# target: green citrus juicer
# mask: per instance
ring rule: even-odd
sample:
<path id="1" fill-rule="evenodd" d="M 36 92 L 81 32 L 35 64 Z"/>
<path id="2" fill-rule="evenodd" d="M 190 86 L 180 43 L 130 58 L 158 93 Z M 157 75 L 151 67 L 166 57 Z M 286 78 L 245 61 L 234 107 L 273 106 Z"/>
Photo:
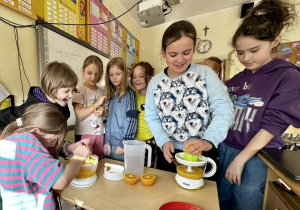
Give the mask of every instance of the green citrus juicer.
<path id="1" fill-rule="evenodd" d="M 183 160 L 195 162 L 196 162 L 200 161 L 198 159 L 198 155 L 202 153 L 195 154 L 197 155 L 192 155 L 187 153 L 193 146 L 194 145 L 190 145 L 186 150 L 183 155 Z"/>

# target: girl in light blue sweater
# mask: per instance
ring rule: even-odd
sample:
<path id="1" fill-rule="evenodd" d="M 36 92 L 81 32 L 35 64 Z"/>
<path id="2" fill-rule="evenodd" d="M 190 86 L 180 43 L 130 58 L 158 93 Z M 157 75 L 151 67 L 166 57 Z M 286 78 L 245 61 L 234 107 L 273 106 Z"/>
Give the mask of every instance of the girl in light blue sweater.
<path id="1" fill-rule="evenodd" d="M 229 97 L 226 86 L 222 83 L 212 69 L 207 66 L 194 64 L 190 62 L 192 61 L 197 39 L 195 27 L 189 22 L 182 20 L 174 23 L 168 27 L 163 36 L 162 43 L 162 55 L 166 59 L 167 67 L 157 75 L 151 79 L 147 89 L 145 111 L 145 119 L 148 126 L 162 152 L 158 152 L 157 167 L 159 169 L 176 172 L 175 164 L 171 164 L 174 153 L 186 150 L 190 145 L 194 145 L 189 151 L 192 155 L 203 151 L 204 156 L 209 156 L 216 160 L 218 154 L 216 149 L 226 136 L 233 119 L 233 105 Z M 210 116 L 213 119 L 209 120 Z"/>
<path id="2" fill-rule="evenodd" d="M 125 63 L 123 59 L 119 57 L 117 57 L 110 60 L 107 66 L 106 73 L 106 85 L 105 87 L 107 95 L 107 100 L 109 100 L 109 115 L 107 121 L 105 139 L 104 155 L 108 155 L 112 159 L 124 161 L 124 152 L 122 140 L 130 140 L 134 139 L 136 133 L 137 125 L 137 119 L 138 121 L 137 113 L 136 96 L 134 91 L 130 87 L 128 80 L 128 71 Z M 106 153 L 106 149 L 109 145 L 111 149 L 110 155 Z"/>

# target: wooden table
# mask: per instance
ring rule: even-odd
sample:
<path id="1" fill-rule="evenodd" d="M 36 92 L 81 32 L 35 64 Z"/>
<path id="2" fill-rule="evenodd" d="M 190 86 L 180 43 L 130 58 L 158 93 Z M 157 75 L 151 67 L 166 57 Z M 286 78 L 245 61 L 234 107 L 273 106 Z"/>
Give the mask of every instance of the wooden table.
<path id="1" fill-rule="evenodd" d="M 265 190 L 264 195 L 263 210 L 275 209 L 286 210 L 293 210 L 300 209 L 300 182 L 295 180 L 287 174 L 281 169 L 277 166 L 271 161 L 262 154 L 259 153 L 258 155 L 262 160 L 268 167 L 267 177 L 266 178 Z M 284 182 L 294 191 L 296 195 L 292 195 L 290 194 L 285 192 L 279 188 L 275 186 L 272 182 L 278 180 L 278 177 L 279 178 Z"/>
<path id="2" fill-rule="evenodd" d="M 156 181 L 154 185 L 148 186 L 143 185 L 140 180 L 134 185 L 130 185 L 125 182 L 125 180 L 113 181 L 107 180 L 103 177 L 104 167 L 104 163 L 109 163 L 121 165 L 125 164 L 122 162 L 109 159 L 103 159 L 98 163 L 97 174 L 98 178 L 96 183 L 90 187 L 82 188 L 77 188 L 69 184 L 68 187 L 61 191 L 54 191 L 58 196 L 66 200 L 75 204 L 75 199 L 83 201 L 84 203 L 82 207 L 88 209 L 93 209 L 97 210 L 102 209 L 109 210 L 120 209 L 124 210 L 128 209 L 133 210 L 133 209 L 142 210 L 157 210 L 165 203 L 174 201 L 185 202 L 199 207 L 205 210 L 219 210 L 219 203 L 216 183 L 212 181 L 206 180 L 203 188 L 199 190 L 188 190 L 183 188 L 178 185 L 175 179 L 175 173 L 145 167 L 144 173 L 156 175 Z"/>

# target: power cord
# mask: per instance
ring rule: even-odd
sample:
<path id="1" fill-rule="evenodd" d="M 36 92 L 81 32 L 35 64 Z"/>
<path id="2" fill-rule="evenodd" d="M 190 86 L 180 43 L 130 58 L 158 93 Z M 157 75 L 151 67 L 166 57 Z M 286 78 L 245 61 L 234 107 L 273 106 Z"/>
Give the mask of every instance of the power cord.
<path id="1" fill-rule="evenodd" d="M 165 9 L 163 9 L 163 12 L 167 11 L 169 9 L 171 10 L 167 13 L 164 13 L 164 17 L 165 16 L 171 13 L 172 11 L 172 9 L 167 0 L 164 0 L 164 5 L 168 7 Z"/>
<path id="2" fill-rule="evenodd" d="M 18 39 L 18 28 L 22 28 L 27 27 L 35 28 L 35 26 L 33 25 L 22 25 L 12 22 L 1 17 L 0 16 L 0 20 L 9 25 L 13 27 L 14 29 L 14 34 L 16 46 L 17 47 L 18 59 L 19 75 L 21 84 L 22 92 L 22 98 L 23 103 L 25 102 L 24 95 L 24 85 L 22 79 L 22 70 L 26 78 L 29 85 L 30 87 L 30 83 L 27 76 L 24 66 L 22 58 L 20 51 L 20 49 Z"/>
<path id="3" fill-rule="evenodd" d="M 48 24 L 55 25 L 99 25 L 111 22 L 115 20 L 116 20 L 124 15 L 134 8 L 137 5 L 143 1 L 144 0 L 140 0 L 136 3 L 129 9 L 120 15 L 108 21 L 100 23 L 84 24 L 71 24 L 57 23 L 53 23 L 41 22 L 37 21 L 35 24 L 31 25 L 22 25 L 8 20 L 2 17 L 0 17 L 0 21 L 1 21 L 13 27 L 14 29 L 15 40 L 17 49 L 18 57 L 19 75 L 21 83 L 22 89 L 23 103 L 25 102 L 24 97 L 24 87 L 21 75 L 23 69 L 23 72 L 29 85 L 30 86 L 31 86 L 26 73 L 23 62 L 18 41 L 18 28 L 36 28 L 37 25 L 44 25 Z M 22 66 L 22 71 L 21 69 Z"/>
<path id="4" fill-rule="evenodd" d="M 116 20 L 124 15 L 134 8 L 134 7 L 143 1 L 144 0 L 140 0 L 136 3 L 130 8 L 126 11 L 120 15 L 108 21 L 100 23 L 83 24 L 72 24 L 56 23 L 50 23 L 46 22 L 40 23 L 39 22 L 35 24 L 37 25 L 41 24 L 44 25 L 48 24 L 53 25 L 76 25 L 80 26 L 89 25 L 99 25 L 111 22 L 115 20 Z"/>
<path id="5" fill-rule="evenodd" d="M 23 62 L 22 57 L 20 51 L 18 37 L 18 31 L 16 27 L 14 27 L 15 42 L 16 44 L 18 55 L 18 61 L 19 73 L 21 84 L 22 89 L 23 103 L 25 102 L 24 97 L 24 88 L 22 79 L 21 75 L 22 73 L 21 68 L 22 66 L 22 69 L 28 83 L 29 87 L 31 86 L 26 73 Z"/>

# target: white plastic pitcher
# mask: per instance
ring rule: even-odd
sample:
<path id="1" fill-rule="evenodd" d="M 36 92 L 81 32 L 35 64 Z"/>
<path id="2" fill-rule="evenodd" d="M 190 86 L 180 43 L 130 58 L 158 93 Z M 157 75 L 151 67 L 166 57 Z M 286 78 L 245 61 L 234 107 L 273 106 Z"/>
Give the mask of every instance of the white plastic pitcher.
<path id="1" fill-rule="evenodd" d="M 151 158 L 152 150 L 151 146 L 146 144 L 145 142 L 137 140 L 125 140 L 123 141 L 124 147 L 124 157 L 125 169 L 125 173 L 132 173 L 137 175 L 140 176 L 144 173 L 144 169 L 145 149 L 147 149 L 148 150 L 147 167 L 151 167 Z"/>

